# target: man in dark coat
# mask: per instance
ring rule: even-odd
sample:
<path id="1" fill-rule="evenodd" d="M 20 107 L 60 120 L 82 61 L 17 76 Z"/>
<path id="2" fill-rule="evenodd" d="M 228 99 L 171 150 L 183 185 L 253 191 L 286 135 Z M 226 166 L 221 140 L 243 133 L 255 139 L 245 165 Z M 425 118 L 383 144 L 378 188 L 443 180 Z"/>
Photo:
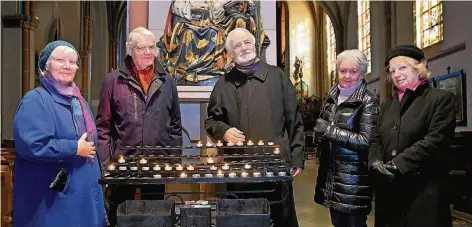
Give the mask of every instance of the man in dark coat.
<path id="1" fill-rule="evenodd" d="M 447 163 L 449 146 L 453 137 L 455 126 L 455 120 L 454 95 L 450 92 L 431 87 L 426 79 L 429 73 L 426 67 L 426 60 L 422 51 L 415 46 L 407 45 L 400 45 L 391 50 L 385 62 L 391 80 L 395 83 L 395 96 L 382 103 L 379 121 L 371 139 L 371 146 L 369 152 L 369 167 L 375 171 L 376 212 L 375 227 L 446 227 L 452 225 L 449 202 L 446 190 L 446 179 L 448 174 Z"/>
<path id="2" fill-rule="evenodd" d="M 96 121 L 98 133 L 98 148 L 99 156 L 103 166 L 112 158 L 118 155 L 139 155 L 143 152 L 148 155 L 149 150 L 124 150 L 124 146 L 182 146 L 182 132 L 179 102 L 176 86 L 174 81 L 164 70 L 155 57 L 156 46 L 154 34 L 145 28 L 140 27 L 132 31 L 129 35 L 127 45 L 128 54 L 124 60 L 124 64 L 118 69 L 110 73 L 103 82 Z M 117 205 L 126 200 L 133 200 L 135 195 L 136 187 L 125 185 L 112 187 L 110 201 Z M 166 185 L 141 187 L 142 199 L 163 199 L 163 195 L 146 195 L 146 193 L 157 192 L 164 192 Z M 112 225 L 116 223 L 116 206 L 111 206 L 109 214 L 109 218 Z M 151 154 L 167 154 L 164 149 Z"/>
<path id="3" fill-rule="evenodd" d="M 278 67 L 269 65 L 258 58 L 255 52 L 255 38 L 248 30 L 237 28 L 228 34 L 226 45 L 227 52 L 233 57 L 236 64 L 235 68 L 217 82 L 211 95 L 208 107 L 208 117 L 205 122 L 205 128 L 209 135 L 215 139 L 229 141 L 235 143 L 239 141 L 252 140 L 274 141 L 280 145 L 283 158 L 292 165 L 292 173 L 295 177 L 300 174 L 304 165 L 304 131 L 299 111 L 294 87 L 289 78 Z M 273 206 L 271 210 L 272 218 L 275 222 L 275 226 L 292 227 L 298 226 L 296 217 L 291 183 L 289 186 L 289 196 L 283 205 Z M 241 190 L 245 189 L 266 188 L 275 186 L 268 184 L 262 185 L 227 185 L 228 190 L 235 189 Z M 277 196 L 269 196 L 268 200 L 279 200 L 282 193 L 279 188 Z"/>

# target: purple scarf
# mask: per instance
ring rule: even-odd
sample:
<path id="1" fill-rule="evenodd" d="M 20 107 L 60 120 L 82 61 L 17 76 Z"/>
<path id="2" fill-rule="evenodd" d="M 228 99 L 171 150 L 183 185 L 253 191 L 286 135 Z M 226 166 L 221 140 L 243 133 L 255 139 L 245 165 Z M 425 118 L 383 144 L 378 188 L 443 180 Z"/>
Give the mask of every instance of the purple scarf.
<path id="1" fill-rule="evenodd" d="M 236 68 L 241 72 L 246 75 L 250 75 L 254 73 L 256 70 L 259 64 L 260 60 L 260 58 L 256 56 L 256 57 L 253 62 L 247 65 L 243 66 L 239 65 L 235 63 Z"/>
<path id="2" fill-rule="evenodd" d="M 84 116 L 85 125 L 88 136 L 95 134 L 95 124 L 93 118 L 91 114 L 88 110 L 88 107 L 85 102 L 82 96 L 78 87 L 77 87 L 73 81 L 69 86 L 64 85 L 57 81 L 50 75 L 45 75 L 41 78 L 41 82 L 46 83 L 51 87 L 54 88 L 56 92 L 63 96 L 70 98 L 76 98 L 79 102 L 81 107 L 82 113 L 83 118 Z M 77 137 L 81 137 L 84 132 L 79 132 L 80 126 L 77 130 Z M 80 124 L 75 120 L 77 125 Z M 93 136 L 91 140 L 94 140 Z"/>

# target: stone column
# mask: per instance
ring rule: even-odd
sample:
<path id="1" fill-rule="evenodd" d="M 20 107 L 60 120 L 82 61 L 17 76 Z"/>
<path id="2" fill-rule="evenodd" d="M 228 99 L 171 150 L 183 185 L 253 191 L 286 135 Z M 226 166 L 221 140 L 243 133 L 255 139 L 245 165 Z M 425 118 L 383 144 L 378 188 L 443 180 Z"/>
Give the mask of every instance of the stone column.
<path id="1" fill-rule="evenodd" d="M 30 89 L 34 88 L 35 75 L 34 48 L 34 31 L 39 21 L 35 14 L 35 9 L 36 3 L 31 1 L 23 1 L 21 2 L 2 2 L 2 20 L 3 24 L 2 35 L 2 89 L 2 114 L 2 138 L 13 138 L 13 120 L 16 108 L 23 95 L 27 93 Z"/>
<path id="2" fill-rule="evenodd" d="M 148 22 L 149 2 L 147 1 L 128 1 L 129 7 L 128 6 L 129 16 L 129 31 L 131 31 L 136 28 L 139 27 L 143 27 L 148 28 Z M 161 22 L 165 24 L 165 21 Z"/>
<path id="3" fill-rule="evenodd" d="M 91 2 L 83 2 L 83 21 L 82 28 L 83 32 L 82 33 L 82 49 L 80 50 L 81 60 L 82 75 L 81 82 L 81 92 L 84 97 L 88 97 L 89 79 L 89 56 L 91 52 L 90 44 L 91 36 L 91 28 L 92 22 L 90 17 L 91 13 L 90 8 Z"/>

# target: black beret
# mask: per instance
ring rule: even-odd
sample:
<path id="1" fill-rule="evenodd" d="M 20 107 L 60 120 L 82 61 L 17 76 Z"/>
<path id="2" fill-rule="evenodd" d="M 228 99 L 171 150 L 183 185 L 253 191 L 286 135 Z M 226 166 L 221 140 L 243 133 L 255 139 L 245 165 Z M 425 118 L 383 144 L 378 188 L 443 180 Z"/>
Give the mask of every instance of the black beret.
<path id="1" fill-rule="evenodd" d="M 385 60 L 385 67 L 389 66 L 389 61 L 394 58 L 398 56 L 404 56 L 412 58 L 420 62 L 426 59 L 424 55 L 423 51 L 416 46 L 412 45 L 398 45 L 391 49 L 387 56 Z"/>

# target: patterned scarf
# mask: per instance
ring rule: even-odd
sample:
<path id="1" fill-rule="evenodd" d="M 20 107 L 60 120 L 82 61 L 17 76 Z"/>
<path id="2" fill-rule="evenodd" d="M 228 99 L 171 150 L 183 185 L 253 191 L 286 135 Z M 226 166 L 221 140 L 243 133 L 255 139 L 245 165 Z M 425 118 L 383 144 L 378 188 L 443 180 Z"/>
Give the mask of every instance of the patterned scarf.
<path id="1" fill-rule="evenodd" d="M 152 81 L 152 79 L 154 75 L 154 64 L 141 70 L 138 70 L 136 66 L 132 60 L 131 59 L 130 63 L 132 75 L 137 79 L 141 86 L 144 92 L 144 94 L 147 94 L 149 88 Z"/>
<path id="2" fill-rule="evenodd" d="M 64 85 L 57 81 L 50 75 L 45 75 L 40 77 L 40 81 L 42 86 L 52 87 L 55 91 L 61 95 L 72 99 L 72 109 L 73 113 L 81 112 L 84 119 L 78 119 L 75 116 L 74 120 L 77 126 L 76 131 L 78 137 L 81 137 L 86 131 L 89 136 L 95 134 L 95 124 L 93 118 L 91 114 L 88 110 L 88 108 L 82 96 L 78 87 L 77 87 L 73 81 L 69 86 Z M 82 126 L 80 128 L 81 122 L 85 122 L 85 130 Z M 79 101 L 80 105 L 74 105 L 74 101 L 75 102 Z M 76 114 L 73 115 L 77 116 Z"/>
<path id="3" fill-rule="evenodd" d="M 246 75 L 252 75 L 256 70 L 259 64 L 260 60 L 260 58 L 258 57 L 256 57 L 253 62 L 247 65 L 243 66 L 239 65 L 236 63 L 235 64 L 236 67 L 238 71 L 239 71 Z"/>

